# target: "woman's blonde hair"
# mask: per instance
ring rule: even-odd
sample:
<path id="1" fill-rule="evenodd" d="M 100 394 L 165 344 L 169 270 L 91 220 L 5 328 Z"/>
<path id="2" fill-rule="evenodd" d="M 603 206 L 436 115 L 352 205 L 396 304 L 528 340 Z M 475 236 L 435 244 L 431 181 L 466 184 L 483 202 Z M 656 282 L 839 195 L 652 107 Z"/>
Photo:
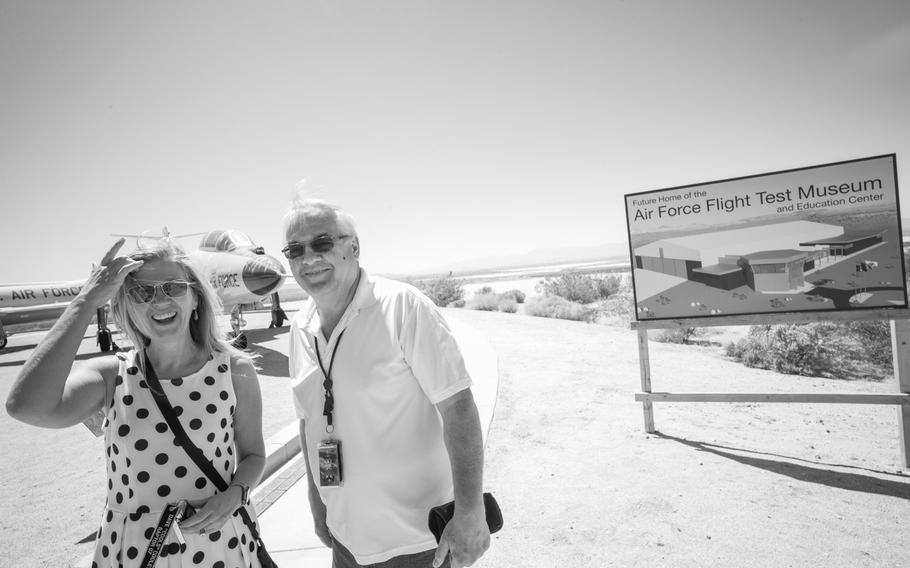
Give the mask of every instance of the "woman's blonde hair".
<path id="1" fill-rule="evenodd" d="M 143 246 L 130 254 L 129 258 L 146 262 L 157 261 L 173 262 L 181 267 L 197 299 L 196 314 L 189 320 L 189 329 L 192 340 L 201 347 L 211 352 L 225 353 L 250 359 L 250 355 L 232 346 L 217 320 L 217 316 L 223 312 L 223 307 L 213 287 L 196 269 L 185 252 L 175 240 L 164 238 L 157 241 L 152 246 Z M 129 275 L 111 300 L 111 311 L 114 321 L 140 351 L 150 344 L 150 339 L 140 332 L 130 316 L 127 306 L 130 301 L 127 297 L 127 290 L 135 281 Z"/>

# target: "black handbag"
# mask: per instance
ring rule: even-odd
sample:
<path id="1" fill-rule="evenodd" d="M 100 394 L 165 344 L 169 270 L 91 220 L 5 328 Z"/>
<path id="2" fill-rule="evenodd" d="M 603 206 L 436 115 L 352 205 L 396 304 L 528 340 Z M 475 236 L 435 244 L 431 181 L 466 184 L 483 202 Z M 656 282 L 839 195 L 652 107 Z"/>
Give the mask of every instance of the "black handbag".
<path id="1" fill-rule="evenodd" d="M 446 525 L 454 515 L 455 507 L 455 502 L 451 501 L 442 505 L 436 506 L 430 509 L 428 517 L 428 526 L 438 544 Z M 486 491 L 483 496 L 486 517 L 486 521 L 491 534 L 500 530 L 503 525 L 503 520 L 500 508 L 493 495 Z"/>
<path id="2" fill-rule="evenodd" d="M 186 433 L 165 394 L 158 378 L 150 362 L 145 358 L 146 377 L 150 390 L 157 405 L 180 446 L 216 487 L 219 491 L 224 492 L 229 486 L 202 452 L 191 440 Z M 243 504 L 237 511 L 250 531 L 252 537 L 257 546 L 257 558 L 263 568 L 279 568 L 268 553 L 257 529 L 245 506 Z"/>

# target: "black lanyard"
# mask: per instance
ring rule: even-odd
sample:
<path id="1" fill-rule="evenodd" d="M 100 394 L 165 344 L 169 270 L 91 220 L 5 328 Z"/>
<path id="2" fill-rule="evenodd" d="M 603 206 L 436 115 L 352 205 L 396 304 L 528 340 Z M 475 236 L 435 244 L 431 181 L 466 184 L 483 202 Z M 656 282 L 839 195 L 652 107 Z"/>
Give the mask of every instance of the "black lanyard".
<path id="1" fill-rule="evenodd" d="M 325 398 L 323 414 L 326 418 L 326 430 L 329 434 L 334 431 L 333 422 L 334 398 L 332 390 L 333 382 L 331 378 L 331 372 L 334 364 L 335 356 L 340 345 L 341 339 L 346 329 L 340 333 L 331 357 L 328 372 L 325 369 L 321 357 L 318 345 L 318 339 L 314 335 L 315 349 L 319 366 L 325 378 L 323 384 L 325 391 Z"/>
<path id="2" fill-rule="evenodd" d="M 140 568 L 152 568 L 156 563 L 172 525 L 179 521 L 187 502 L 182 502 L 168 503 L 160 516 L 158 524 L 154 529 Z"/>

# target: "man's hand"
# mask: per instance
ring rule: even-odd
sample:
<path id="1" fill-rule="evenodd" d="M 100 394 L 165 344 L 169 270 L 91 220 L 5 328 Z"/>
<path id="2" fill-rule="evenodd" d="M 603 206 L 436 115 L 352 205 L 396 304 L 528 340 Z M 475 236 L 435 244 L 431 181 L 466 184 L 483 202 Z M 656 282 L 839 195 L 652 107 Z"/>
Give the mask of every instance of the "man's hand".
<path id="1" fill-rule="evenodd" d="M 304 420 L 299 420 L 299 426 L 300 442 L 307 473 L 307 494 L 313 521 L 315 534 L 324 545 L 329 548 L 333 548 L 333 540 L 326 521 L 327 517 L 327 510 L 325 505 L 321 498 L 315 482 L 307 448 L 306 425 Z"/>
<path id="2" fill-rule="evenodd" d="M 308 498 L 314 526 L 314 532 L 319 539 L 327 548 L 333 548 L 333 540 L 326 521 L 327 517 L 327 510 L 319 495 L 314 483 L 309 478 L 308 483 Z"/>
<path id="3" fill-rule="evenodd" d="M 444 561 L 447 554 L 451 556 L 451 568 L 461 568 L 473 565 L 484 553 L 490 546 L 490 533 L 486 521 L 483 505 L 475 511 L 467 511 L 460 514 L 457 507 L 454 515 L 442 533 L 433 563 L 434 568 L 438 568 Z"/>
<path id="4" fill-rule="evenodd" d="M 313 521 L 315 534 L 324 545 L 329 548 L 333 548 L 333 541 L 330 530 L 327 525 L 327 509 L 320 496 L 311 475 L 308 475 L 308 498 Z"/>

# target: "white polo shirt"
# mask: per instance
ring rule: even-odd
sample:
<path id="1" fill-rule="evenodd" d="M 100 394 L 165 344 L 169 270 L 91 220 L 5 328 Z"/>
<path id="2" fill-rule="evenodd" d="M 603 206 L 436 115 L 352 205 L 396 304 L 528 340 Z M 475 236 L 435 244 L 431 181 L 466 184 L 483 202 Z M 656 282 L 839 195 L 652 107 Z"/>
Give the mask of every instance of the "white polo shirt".
<path id="1" fill-rule="evenodd" d="M 437 547 L 426 525 L 429 508 L 454 499 L 451 468 L 443 438 L 442 419 L 434 405 L 472 385 L 459 348 L 444 317 L 431 301 L 411 285 L 378 277 L 370 279 L 364 270 L 353 299 L 329 339 L 322 336 L 318 314 L 311 298 L 291 322 L 289 359 L 294 401 L 298 416 L 306 421 L 307 450 L 312 472 L 318 475 L 317 444 L 328 437 L 342 442 L 343 486 L 318 488 L 327 509 L 327 524 L 333 536 L 353 554 L 359 564 L 379 563 L 399 555 L 417 553 Z M 327 433 L 323 412 L 324 400 L 323 376 L 315 351 L 317 344 L 326 373 L 335 355 L 331 373 L 335 403 L 332 435 Z"/>

